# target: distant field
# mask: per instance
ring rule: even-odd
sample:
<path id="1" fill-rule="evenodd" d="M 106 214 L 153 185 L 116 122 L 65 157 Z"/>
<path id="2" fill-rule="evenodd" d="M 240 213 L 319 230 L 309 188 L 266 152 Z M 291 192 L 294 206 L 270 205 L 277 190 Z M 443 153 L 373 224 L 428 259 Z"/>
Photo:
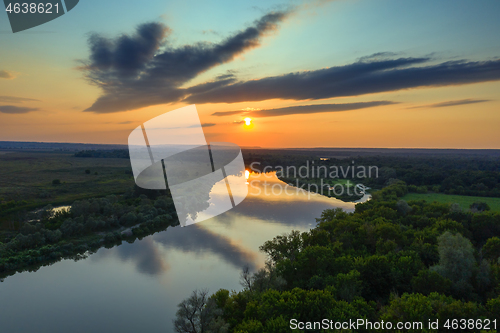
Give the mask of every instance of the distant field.
<path id="1" fill-rule="evenodd" d="M 27 210 L 48 204 L 61 204 L 70 203 L 74 200 L 116 193 L 123 193 L 134 186 L 133 176 L 129 173 L 131 168 L 129 159 L 111 158 L 74 158 L 73 153 L 59 152 L 51 152 L 9 151 L 8 155 L 0 153 L 0 204 L 4 207 L 0 211 L 0 224 L 2 224 L 3 216 L 9 215 L 14 211 Z M 5 205 L 12 201 L 26 201 L 25 203 L 11 207 Z M 52 181 L 57 179 L 61 181 L 61 185 L 53 185 Z M 91 172 L 87 175 L 86 170 Z"/>
<path id="2" fill-rule="evenodd" d="M 478 201 L 487 203 L 490 207 L 492 211 L 500 212 L 500 198 L 482 197 L 455 195 L 440 194 L 438 193 L 421 194 L 413 193 L 409 193 L 402 198 L 402 199 L 406 201 L 417 200 L 425 200 L 428 202 L 451 203 L 458 203 L 463 210 L 468 210 L 470 205 L 475 202 Z"/>
<path id="3" fill-rule="evenodd" d="M 334 181 L 334 184 L 338 184 L 351 187 L 355 185 L 355 180 L 349 179 L 338 179 Z M 349 181 L 349 186 L 348 184 Z"/>
<path id="4" fill-rule="evenodd" d="M 323 183 L 323 184 L 327 184 L 331 186 L 338 184 L 345 186 L 347 186 L 347 184 L 349 181 L 349 185 L 348 186 L 351 187 L 355 185 L 356 184 L 356 180 L 348 179 L 330 179 L 326 178 L 320 179 L 322 178 L 316 178 L 311 181 L 319 184 L 322 179 Z"/>

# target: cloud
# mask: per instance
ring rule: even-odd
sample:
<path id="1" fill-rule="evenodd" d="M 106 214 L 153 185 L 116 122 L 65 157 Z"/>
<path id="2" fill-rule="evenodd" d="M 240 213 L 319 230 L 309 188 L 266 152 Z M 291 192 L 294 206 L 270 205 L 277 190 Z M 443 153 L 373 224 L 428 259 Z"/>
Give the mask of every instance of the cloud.
<path id="1" fill-rule="evenodd" d="M 246 115 L 253 117 L 268 117 L 283 116 L 297 114 L 306 114 L 323 113 L 347 111 L 355 110 L 379 106 L 397 104 L 396 102 L 388 101 L 374 101 L 370 102 L 347 103 L 341 104 L 329 104 L 307 105 L 294 106 L 274 109 L 265 109 L 248 113 Z M 236 114 L 246 112 L 242 110 L 240 111 L 217 112 L 211 115 L 223 116 Z"/>
<path id="2" fill-rule="evenodd" d="M 171 248 L 187 253 L 199 255 L 204 255 L 208 253 L 213 253 L 228 263 L 237 268 L 249 267 L 254 271 L 257 267 L 258 256 L 250 250 L 246 249 L 240 244 L 225 236 L 216 234 L 197 225 L 189 226 L 189 232 L 184 228 L 170 228 L 166 231 L 152 235 L 132 244 L 125 243 L 108 251 L 103 252 L 99 252 L 94 256 L 92 256 L 93 260 L 100 260 L 110 255 L 116 255 L 121 261 L 133 263 L 137 270 L 143 274 L 154 275 L 160 275 L 170 269 L 170 265 L 162 252 L 162 247 Z"/>
<path id="3" fill-rule="evenodd" d="M 430 57 L 398 57 L 398 53 L 381 52 L 362 57 L 350 64 L 314 70 L 287 73 L 280 75 L 240 81 L 233 71 L 217 76 L 212 80 L 189 87 L 188 83 L 202 73 L 219 65 L 233 61 L 237 56 L 261 45 L 262 38 L 277 30 L 280 23 L 294 11 L 289 9 L 269 13 L 254 21 L 252 25 L 235 33 L 218 43 L 198 43 L 176 47 L 169 45 L 171 29 L 160 23 L 141 24 L 131 36 L 125 34 L 113 39 L 94 34 L 89 37 L 90 56 L 81 67 L 89 81 L 101 88 L 102 94 L 85 112 L 106 113 L 132 110 L 153 105 L 180 102 L 192 104 L 249 102 L 276 99 L 300 101 L 356 96 L 417 88 L 459 85 L 500 80 L 500 59 L 485 61 L 460 60 L 437 63 Z M 215 112 L 216 117 L 223 114 Z"/>
<path id="4" fill-rule="evenodd" d="M 154 275 L 159 275 L 168 270 L 170 267 L 167 262 L 165 262 L 160 251 L 154 243 L 153 238 L 150 237 L 143 239 L 139 242 L 135 242 L 132 246 L 121 246 L 117 247 L 118 256 L 124 261 L 130 261 L 135 263 L 137 270 L 143 274 Z"/>
<path id="5" fill-rule="evenodd" d="M 17 76 L 13 75 L 15 74 L 9 71 L 1 70 L 0 70 L 0 79 L 13 79 Z"/>
<path id="6" fill-rule="evenodd" d="M 392 52 L 379 52 L 366 56 L 365 56 L 358 58 L 358 61 L 361 62 L 366 62 L 377 61 L 383 59 L 388 59 L 393 58 L 399 55 L 398 53 Z"/>
<path id="7" fill-rule="evenodd" d="M 110 256 L 115 256 L 124 262 L 129 262 L 133 264 L 138 272 L 145 274 L 154 276 L 159 275 L 169 270 L 170 266 L 162 254 L 160 246 L 155 243 L 152 236 L 150 236 L 143 239 L 139 242 L 129 243 L 124 243 L 107 251 L 101 251 L 92 256 L 92 260 L 96 260 L 98 261 Z"/>
<path id="8" fill-rule="evenodd" d="M 170 29 L 160 23 L 149 23 L 140 25 L 133 36 L 123 35 L 115 39 L 109 39 L 97 34 L 91 35 L 88 41 L 90 48 L 90 56 L 81 68 L 90 81 L 102 89 L 103 93 L 87 111 L 99 113 L 115 112 L 135 109 L 151 105 L 175 102 L 184 98 L 186 94 L 198 94 L 225 86 L 234 82 L 233 76 L 226 76 L 186 90 L 180 87 L 202 73 L 216 66 L 232 61 L 236 56 L 261 45 L 261 38 L 278 29 L 278 24 L 289 15 L 288 11 L 268 13 L 256 21 L 249 27 L 232 35 L 219 43 L 198 43 L 175 48 L 169 45 L 168 40 Z"/>
<path id="9" fill-rule="evenodd" d="M 274 99 L 297 100 L 314 100 L 395 91 L 412 88 L 457 85 L 500 80 L 500 60 L 475 62 L 462 60 L 444 62 L 439 64 L 423 66 L 430 58 L 400 58 L 394 59 L 365 62 L 359 61 L 349 65 L 333 67 L 318 70 L 299 72 L 247 81 L 234 83 L 190 96 L 184 100 L 189 103 L 233 103 Z"/>
<path id="10" fill-rule="evenodd" d="M 249 111 L 242 110 L 238 110 L 236 111 L 224 111 L 216 112 L 211 115 L 215 116 L 229 116 L 243 113 Z"/>
<path id="11" fill-rule="evenodd" d="M 40 109 L 38 108 L 21 107 L 9 105 L 3 105 L 5 106 L 0 106 L 0 112 L 8 114 L 23 114 L 28 113 L 33 111 L 37 111 Z"/>
<path id="12" fill-rule="evenodd" d="M 214 123 L 203 123 L 202 125 L 201 123 L 201 127 L 212 127 L 217 125 Z M 188 128 L 198 128 L 200 126 L 199 124 L 195 124 L 193 125 L 186 127 Z M 172 128 L 167 128 L 170 129 L 181 129 L 185 127 L 174 127 Z"/>
<path id="13" fill-rule="evenodd" d="M 202 34 L 206 35 L 204 34 L 211 34 L 219 36 L 220 34 L 220 33 L 212 29 L 207 29 L 209 30 L 204 30 L 203 29 Z"/>
<path id="14" fill-rule="evenodd" d="M 240 268 L 248 266 L 253 270 L 257 267 L 256 263 L 257 259 L 257 254 L 241 246 L 242 245 L 225 236 L 214 233 L 197 225 L 191 225 L 187 233 L 185 228 L 172 229 L 167 232 L 161 233 L 154 236 L 154 240 L 168 247 L 173 247 L 183 252 L 187 253 L 206 254 L 207 252 L 215 254 L 234 266 Z"/>
<path id="15" fill-rule="evenodd" d="M 18 97 L 10 96 L 0 96 L 0 102 L 13 103 L 18 103 L 36 101 L 41 101 L 36 99 Z"/>
<path id="16" fill-rule="evenodd" d="M 428 105 L 418 106 L 408 108 L 408 109 L 423 108 L 438 108 L 443 107 L 456 106 L 463 105 L 481 103 L 488 102 L 491 100 L 485 100 L 469 99 L 465 99 L 463 100 L 449 101 L 438 103 Z"/>

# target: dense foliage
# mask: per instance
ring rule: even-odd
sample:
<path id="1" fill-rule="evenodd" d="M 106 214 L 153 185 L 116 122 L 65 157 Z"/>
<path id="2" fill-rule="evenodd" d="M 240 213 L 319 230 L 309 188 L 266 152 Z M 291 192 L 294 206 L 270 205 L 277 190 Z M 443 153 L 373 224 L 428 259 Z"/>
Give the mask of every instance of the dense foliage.
<path id="1" fill-rule="evenodd" d="M 407 192 L 407 185 L 401 181 L 393 181 L 391 185 L 374 194 L 373 200 L 357 205 L 354 213 L 347 213 L 339 209 L 324 211 L 315 228 L 308 232 L 300 233 L 295 231 L 287 235 L 278 236 L 262 245 L 260 249 L 268 255 L 269 262 L 266 268 L 252 275 L 246 271 L 242 274 L 243 291 L 230 293 L 226 290 L 218 290 L 206 304 L 212 308 L 214 322 L 225 322 L 218 330 L 205 329 L 204 332 L 290 332 L 290 319 L 306 322 L 319 322 L 326 318 L 335 321 L 363 319 L 371 321 L 399 322 L 418 321 L 427 324 L 429 320 L 440 319 L 439 331 L 450 331 L 443 326 L 449 319 L 498 319 L 500 307 L 500 214 L 486 211 L 478 212 L 462 211 L 448 204 L 403 201 L 399 198 Z M 482 331 L 467 328 L 460 331 Z M 192 332 L 202 332 L 200 326 Z M 412 330 L 416 332 L 427 331 L 423 329 Z M 359 332 L 372 330 L 359 328 Z M 311 332 L 329 331 L 316 329 Z"/>
<path id="2" fill-rule="evenodd" d="M 80 151 L 74 154 L 75 157 L 86 158 L 130 158 L 129 153 L 129 151 L 125 149 L 117 149 L 113 150 L 86 150 Z"/>
<path id="3" fill-rule="evenodd" d="M 278 151 L 272 154 L 254 153 L 248 153 L 244 157 L 248 168 L 255 162 L 254 168 L 262 171 L 267 166 L 275 168 L 280 166 L 284 168 L 295 166 L 297 169 L 308 164 L 317 168 L 325 165 L 330 173 L 330 167 L 337 167 L 345 171 L 345 177 L 339 172 L 339 178 L 353 179 L 356 183 L 360 182 L 373 188 L 381 188 L 386 185 L 388 180 L 397 178 L 407 183 L 409 192 L 425 193 L 429 191 L 451 194 L 490 197 L 500 197 L 500 160 L 497 156 L 489 158 L 484 156 L 470 158 L 461 156 L 458 154 L 438 157 L 406 156 L 390 156 L 382 154 L 378 156 L 346 156 L 341 158 L 335 157 L 322 158 L 316 153 L 307 155 L 286 153 Z M 374 166 L 378 168 L 378 173 L 366 178 L 357 178 L 359 166 L 369 167 Z M 319 175 L 316 171 L 315 178 L 328 178 L 328 174 Z M 353 178 L 351 170 L 354 165 L 356 171 Z M 310 170 L 312 174 L 312 166 Z"/>
<path id="4" fill-rule="evenodd" d="M 118 196 L 112 195 L 107 197 L 84 200 L 74 202 L 69 211 L 54 212 L 50 205 L 43 209 L 23 216 L 20 221 L 21 227 L 17 230 L 2 234 L 0 241 L 0 274 L 9 275 L 20 269 L 36 269 L 41 265 L 50 263 L 66 257 L 79 258 L 95 251 L 103 246 L 109 246 L 120 244 L 122 240 L 131 241 L 178 224 L 177 218 L 172 200 L 168 193 L 152 193 L 157 191 L 147 191 L 137 188 L 128 195 Z"/>

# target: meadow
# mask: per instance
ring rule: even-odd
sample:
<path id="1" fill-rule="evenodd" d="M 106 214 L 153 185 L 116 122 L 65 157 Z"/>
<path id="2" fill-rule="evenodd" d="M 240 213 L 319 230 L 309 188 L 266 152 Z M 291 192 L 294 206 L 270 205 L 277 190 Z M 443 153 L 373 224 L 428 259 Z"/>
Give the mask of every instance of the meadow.
<path id="1" fill-rule="evenodd" d="M 132 188 L 134 184 L 129 160 L 124 158 L 81 158 L 75 157 L 73 152 L 43 151 L 1 151 L 0 156 L 0 223 L 4 223 L 14 213 L 38 208 L 47 205 L 71 204 L 73 201 L 86 198 L 105 196 L 111 194 L 123 193 Z"/>
<path id="2" fill-rule="evenodd" d="M 492 211 L 500 212 L 500 198 L 486 197 L 471 196 L 457 195 L 452 195 L 437 193 L 428 193 L 424 194 L 416 193 L 409 193 L 401 198 L 406 201 L 419 200 L 424 200 L 430 203 L 434 201 L 440 203 L 458 203 L 463 210 L 469 210 L 470 205 L 475 202 L 484 202 L 488 204 Z"/>

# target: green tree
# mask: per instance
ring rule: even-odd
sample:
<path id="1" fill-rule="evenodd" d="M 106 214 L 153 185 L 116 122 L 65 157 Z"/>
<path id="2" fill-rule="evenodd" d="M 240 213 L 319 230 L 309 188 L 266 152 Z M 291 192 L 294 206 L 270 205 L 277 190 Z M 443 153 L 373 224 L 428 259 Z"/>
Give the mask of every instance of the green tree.
<path id="1" fill-rule="evenodd" d="M 375 255 L 367 258 L 356 268 L 360 273 L 364 282 L 363 291 L 363 296 L 369 300 L 380 301 L 388 299 L 390 293 L 393 288 L 395 288 L 395 281 L 392 272 L 392 266 L 388 259 L 384 256 Z"/>
<path id="2" fill-rule="evenodd" d="M 475 202 L 470 205 L 470 210 L 473 212 L 478 212 L 489 211 L 490 209 L 489 205 L 487 203 L 483 202 Z"/>
<path id="3" fill-rule="evenodd" d="M 288 259 L 293 262 L 303 247 L 303 240 L 300 231 L 292 231 L 291 233 L 275 237 L 272 241 L 266 241 L 259 249 L 268 255 L 268 258 L 274 263 L 278 262 L 284 259 Z"/>
<path id="4" fill-rule="evenodd" d="M 412 208 L 409 206 L 407 202 L 403 200 L 399 200 L 396 205 L 396 207 L 399 213 L 404 216 L 411 212 Z"/>
<path id="5" fill-rule="evenodd" d="M 474 249 L 470 241 L 458 233 L 455 235 L 447 231 L 438 238 L 438 250 L 440 258 L 438 265 L 432 267 L 431 269 L 446 278 L 456 283 L 460 281 L 468 282 L 476 265 L 476 261 L 474 257 Z"/>
<path id="6" fill-rule="evenodd" d="M 357 270 L 353 270 L 346 274 L 339 273 L 335 278 L 335 285 L 338 299 L 344 300 L 348 302 L 352 302 L 356 297 L 361 296 L 363 287 L 363 282 L 361 279 L 361 274 Z"/>
<path id="7" fill-rule="evenodd" d="M 484 313 L 484 309 L 475 303 L 459 301 L 447 296 L 441 295 L 437 293 L 431 293 L 428 297 L 421 294 L 405 294 L 400 297 L 394 297 L 388 306 L 383 309 L 380 319 L 385 321 L 389 321 L 393 323 L 402 322 L 420 322 L 424 323 L 423 329 L 411 329 L 407 332 L 429 332 L 429 330 L 425 330 L 425 325 L 430 320 L 440 319 L 440 332 L 448 332 L 441 326 L 447 319 L 466 318 L 478 318 Z"/>
<path id="8" fill-rule="evenodd" d="M 441 294 L 449 294 L 451 289 L 452 283 L 450 280 L 443 277 L 439 274 L 437 272 L 426 269 L 423 269 L 413 278 L 411 282 L 412 286 L 414 292 L 420 293 L 425 295 L 429 295 L 433 292 L 437 292 Z"/>
<path id="9" fill-rule="evenodd" d="M 483 256 L 487 259 L 493 261 L 491 262 L 496 262 L 500 256 L 500 238 L 498 237 L 493 237 L 489 239 L 488 239 L 482 250 Z"/>
<path id="10" fill-rule="evenodd" d="M 191 296 L 181 302 L 178 306 L 178 310 L 176 313 L 176 318 L 174 321 L 174 328 L 177 333 L 224 333 L 228 331 L 228 326 L 221 317 L 222 313 L 221 309 L 217 308 L 216 300 L 208 297 L 208 290 L 195 290 Z"/>

